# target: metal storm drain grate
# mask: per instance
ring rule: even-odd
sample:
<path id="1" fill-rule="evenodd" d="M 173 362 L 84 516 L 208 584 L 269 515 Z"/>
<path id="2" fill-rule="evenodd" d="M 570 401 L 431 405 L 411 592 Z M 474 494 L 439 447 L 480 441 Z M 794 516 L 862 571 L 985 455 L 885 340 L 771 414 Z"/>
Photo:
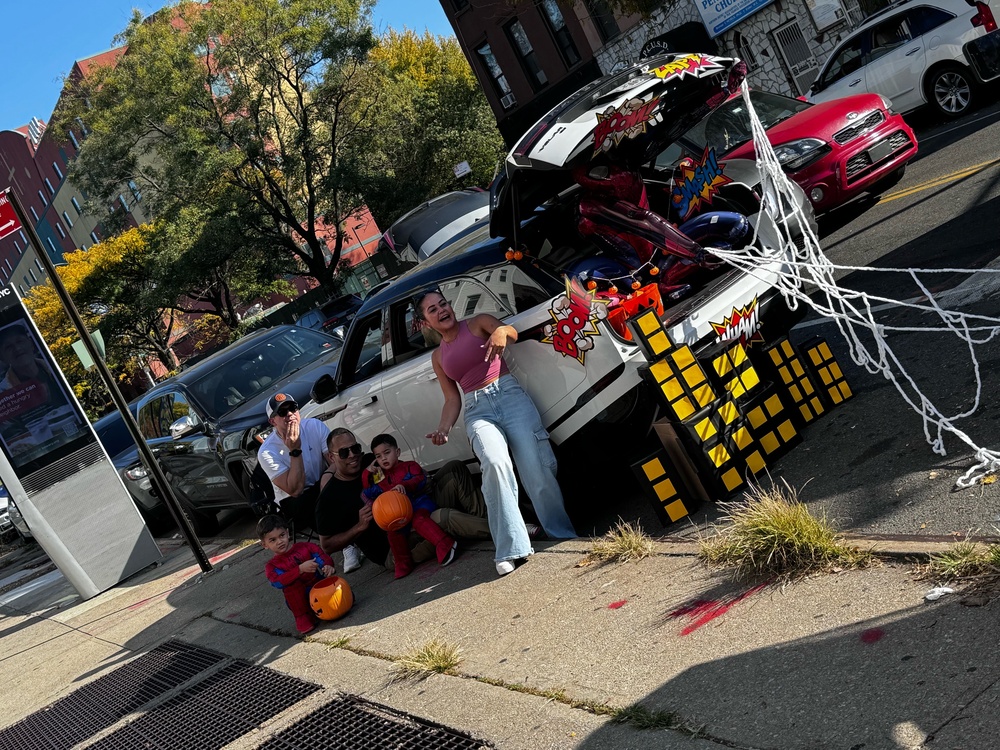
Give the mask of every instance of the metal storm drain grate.
<path id="1" fill-rule="evenodd" d="M 177 641 L 170 641 L 108 674 L 97 679 L 58 701 L 0 732 L 0 750 L 65 750 L 109 727 L 150 701 L 181 685 L 199 673 L 225 659 L 223 655 Z"/>
<path id="2" fill-rule="evenodd" d="M 491 743 L 480 740 L 458 731 L 352 695 L 342 695 L 313 711 L 309 716 L 280 732 L 260 746 L 259 750 L 333 750 L 340 747 L 346 750 L 395 750 L 399 748 L 410 750 L 473 750 L 496 747 Z"/>
<path id="3" fill-rule="evenodd" d="M 320 686 L 237 660 L 107 736 L 88 746 L 88 750 L 212 750 L 225 746 L 319 689 Z"/>

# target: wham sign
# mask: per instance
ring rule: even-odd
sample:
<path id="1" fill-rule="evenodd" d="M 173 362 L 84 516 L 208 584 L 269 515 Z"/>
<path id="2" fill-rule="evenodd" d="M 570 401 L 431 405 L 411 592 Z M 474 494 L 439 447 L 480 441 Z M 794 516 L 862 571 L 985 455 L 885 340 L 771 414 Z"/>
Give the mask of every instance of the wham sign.
<path id="1" fill-rule="evenodd" d="M 14 207 L 10 201 L 7 192 L 0 192 L 0 240 L 21 228 L 21 224 L 17 217 Z"/>

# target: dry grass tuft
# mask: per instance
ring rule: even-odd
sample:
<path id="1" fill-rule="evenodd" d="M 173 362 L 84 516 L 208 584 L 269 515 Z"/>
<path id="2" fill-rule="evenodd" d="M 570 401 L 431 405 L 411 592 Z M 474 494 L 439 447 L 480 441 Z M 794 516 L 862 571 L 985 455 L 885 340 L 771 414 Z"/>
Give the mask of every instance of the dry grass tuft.
<path id="1" fill-rule="evenodd" d="M 932 555 L 928 567 L 928 577 L 947 580 L 976 579 L 1000 576 L 1000 545 L 989 545 L 967 540 L 955 544 L 949 551 L 936 555 Z"/>
<path id="2" fill-rule="evenodd" d="M 616 527 L 600 538 L 593 540 L 591 551 L 588 555 L 589 558 L 607 562 L 625 562 L 642 559 L 652 554 L 654 549 L 652 539 L 637 525 L 620 521 Z"/>
<path id="3" fill-rule="evenodd" d="M 700 541 L 700 556 L 710 564 L 733 569 L 736 579 L 773 579 L 784 581 L 836 567 L 847 568 L 865 567 L 873 562 L 872 555 L 847 545 L 824 517 L 815 517 L 798 499 L 796 491 L 783 481 L 783 486 L 775 484 L 768 488 L 753 486 L 744 502 L 721 503 L 728 514 L 724 518 L 730 525 L 716 529 L 714 536 Z"/>
<path id="4" fill-rule="evenodd" d="M 422 646 L 407 653 L 395 660 L 397 671 L 403 677 L 427 677 L 433 674 L 451 674 L 461 664 L 462 658 L 460 649 L 437 639 L 433 639 Z"/>

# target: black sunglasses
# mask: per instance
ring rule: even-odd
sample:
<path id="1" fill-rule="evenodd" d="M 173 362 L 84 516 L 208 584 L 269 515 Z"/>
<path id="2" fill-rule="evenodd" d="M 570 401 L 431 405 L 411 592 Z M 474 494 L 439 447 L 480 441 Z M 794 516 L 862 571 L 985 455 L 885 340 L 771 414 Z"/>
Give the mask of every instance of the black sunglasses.
<path id="1" fill-rule="evenodd" d="M 362 455 L 362 447 L 360 443 L 356 443 L 347 447 L 341 448 L 337 451 L 337 455 L 342 459 L 348 459 L 349 454 L 358 455 Z"/>
<path id="2" fill-rule="evenodd" d="M 291 405 L 285 405 L 278 409 L 277 415 L 281 417 L 286 417 L 290 414 L 298 411 L 299 407 L 293 404 Z"/>

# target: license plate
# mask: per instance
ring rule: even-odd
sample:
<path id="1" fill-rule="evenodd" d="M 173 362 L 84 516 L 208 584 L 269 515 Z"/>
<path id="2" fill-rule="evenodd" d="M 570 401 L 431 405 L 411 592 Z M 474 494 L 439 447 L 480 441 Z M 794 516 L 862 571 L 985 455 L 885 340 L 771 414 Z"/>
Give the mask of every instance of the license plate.
<path id="1" fill-rule="evenodd" d="M 876 164 L 891 155 L 893 148 L 887 139 L 877 144 L 868 150 L 869 157 L 871 160 L 872 164 Z"/>

